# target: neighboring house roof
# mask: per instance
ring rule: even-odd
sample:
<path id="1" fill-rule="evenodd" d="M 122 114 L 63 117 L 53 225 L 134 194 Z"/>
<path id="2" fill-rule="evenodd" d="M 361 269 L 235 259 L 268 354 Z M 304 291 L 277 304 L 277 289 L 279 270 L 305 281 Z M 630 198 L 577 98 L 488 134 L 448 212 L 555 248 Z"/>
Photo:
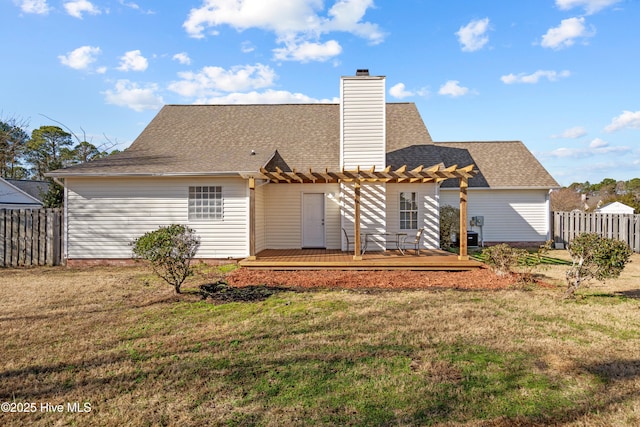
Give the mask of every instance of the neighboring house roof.
<path id="1" fill-rule="evenodd" d="M 101 159 L 51 172 L 49 176 L 65 177 L 82 176 L 188 175 L 219 175 L 257 172 L 261 167 L 306 170 L 340 170 L 340 104 L 265 104 L 258 105 L 165 105 L 128 149 Z M 470 180 L 470 187 L 560 187 L 521 142 L 460 142 L 434 143 L 414 103 L 386 103 L 386 163 L 394 169 L 406 164 L 410 168 L 422 165 L 426 167 L 442 164 L 449 166 L 456 164 L 461 167 L 474 163 L 480 171 L 480 175 Z M 447 180 L 446 186 L 458 186 L 457 180 Z"/>
<path id="2" fill-rule="evenodd" d="M 0 177 L 0 208 L 16 208 L 27 207 L 25 208 L 42 207 L 42 202 L 38 198 L 31 195 L 13 183 L 19 180 L 7 180 Z"/>
<path id="3" fill-rule="evenodd" d="M 596 212 L 601 213 L 611 213 L 632 214 L 635 212 L 635 209 L 632 207 L 620 202 L 613 202 L 602 206 L 596 209 Z"/>
<path id="4" fill-rule="evenodd" d="M 41 202 L 43 201 L 43 197 L 49 190 L 49 184 L 47 181 L 29 180 L 23 180 L 11 179 L 5 178 L 5 181 L 13 185 L 34 198 Z"/>

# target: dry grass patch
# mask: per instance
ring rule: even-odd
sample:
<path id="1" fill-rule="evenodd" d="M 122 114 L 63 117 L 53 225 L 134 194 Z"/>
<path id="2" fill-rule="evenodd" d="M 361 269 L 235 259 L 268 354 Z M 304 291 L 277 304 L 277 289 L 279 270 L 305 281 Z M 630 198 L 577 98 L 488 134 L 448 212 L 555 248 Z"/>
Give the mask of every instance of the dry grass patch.
<path id="1" fill-rule="evenodd" d="M 144 270 L 136 268 L 104 268 L 82 269 L 47 268 L 22 270 L 0 270 L 0 286 L 4 292 L 0 304 L 0 401 L 63 404 L 70 402 L 90 402 L 91 413 L 0 413 L 1 425 L 441 425 L 640 425 L 640 300 L 631 296 L 638 290 L 637 270 L 631 269 L 604 287 L 594 287 L 579 301 L 562 301 L 563 288 L 496 291 L 415 290 L 367 293 L 347 291 L 279 292 L 261 301 L 212 304 L 193 294 L 179 296 Z M 199 275 L 184 285 L 185 292 L 195 291 L 207 276 Z M 552 269 L 542 272 L 549 282 L 556 279 Z"/>

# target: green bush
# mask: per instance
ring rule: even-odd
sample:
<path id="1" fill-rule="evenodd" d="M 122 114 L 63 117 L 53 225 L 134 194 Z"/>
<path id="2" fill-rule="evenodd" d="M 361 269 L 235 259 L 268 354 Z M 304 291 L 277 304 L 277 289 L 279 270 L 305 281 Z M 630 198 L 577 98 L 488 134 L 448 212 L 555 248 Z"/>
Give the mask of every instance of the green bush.
<path id="1" fill-rule="evenodd" d="M 580 287 L 591 279 L 602 280 L 619 277 L 625 266 L 629 262 L 632 252 L 626 243 L 618 240 L 602 237 L 594 233 L 583 233 L 569 243 L 567 249 L 572 259 L 572 265 L 565 275 L 568 285 L 567 296 L 572 298 Z"/>
<path id="2" fill-rule="evenodd" d="M 483 249 L 482 256 L 486 261 L 499 276 L 503 276 L 512 273 L 514 268 L 523 262 L 527 258 L 528 254 L 527 250 L 515 248 L 503 243 Z"/>
<path id="3" fill-rule="evenodd" d="M 155 274 L 160 277 L 175 288 L 176 293 L 181 293 L 180 286 L 192 272 L 190 265 L 192 259 L 195 255 L 199 246 L 199 238 L 194 235 L 194 230 L 180 224 L 174 224 L 162 227 L 157 230 L 146 233 L 132 242 L 134 257 L 149 261 Z"/>
<path id="4" fill-rule="evenodd" d="M 460 210 L 459 209 L 449 205 L 445 205 L 440 208 L 440 218 L 439 222 L 440 230 L 440 247 L 443 249 L 449 249 L 452 245 L 452 234 L 459 233 Z"/>

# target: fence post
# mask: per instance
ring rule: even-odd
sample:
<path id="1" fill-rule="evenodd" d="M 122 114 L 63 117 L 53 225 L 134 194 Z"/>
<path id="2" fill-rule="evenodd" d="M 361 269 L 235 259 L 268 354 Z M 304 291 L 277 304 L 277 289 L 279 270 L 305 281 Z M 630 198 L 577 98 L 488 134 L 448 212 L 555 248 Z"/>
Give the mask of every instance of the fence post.
<path id="1" fill-rule="evenodd" d="M 7 256 L 7 252 L 6 248 L 7 236 L 6 230 L 7 216 L 8 211 L 5 209 L 0 209 L 0 267 L 8 267 Z"/>

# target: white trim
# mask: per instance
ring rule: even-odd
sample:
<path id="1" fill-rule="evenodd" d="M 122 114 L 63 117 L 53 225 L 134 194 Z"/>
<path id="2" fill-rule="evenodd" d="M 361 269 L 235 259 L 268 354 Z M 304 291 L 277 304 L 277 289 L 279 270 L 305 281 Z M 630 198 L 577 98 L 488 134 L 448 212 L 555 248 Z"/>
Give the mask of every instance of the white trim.
<path id="1" fill-rule="evenodd" d="M 557 189 L 562 187 L 550 186 L 515 186 L 493 187 L 473 187 L 471 186 L 467 188 L 470 191 L 481 191 L 504 190 L 544 190 Z M 444 187 L 438 186 L 444 191 L 459 191 L 459 187 Z"/>

